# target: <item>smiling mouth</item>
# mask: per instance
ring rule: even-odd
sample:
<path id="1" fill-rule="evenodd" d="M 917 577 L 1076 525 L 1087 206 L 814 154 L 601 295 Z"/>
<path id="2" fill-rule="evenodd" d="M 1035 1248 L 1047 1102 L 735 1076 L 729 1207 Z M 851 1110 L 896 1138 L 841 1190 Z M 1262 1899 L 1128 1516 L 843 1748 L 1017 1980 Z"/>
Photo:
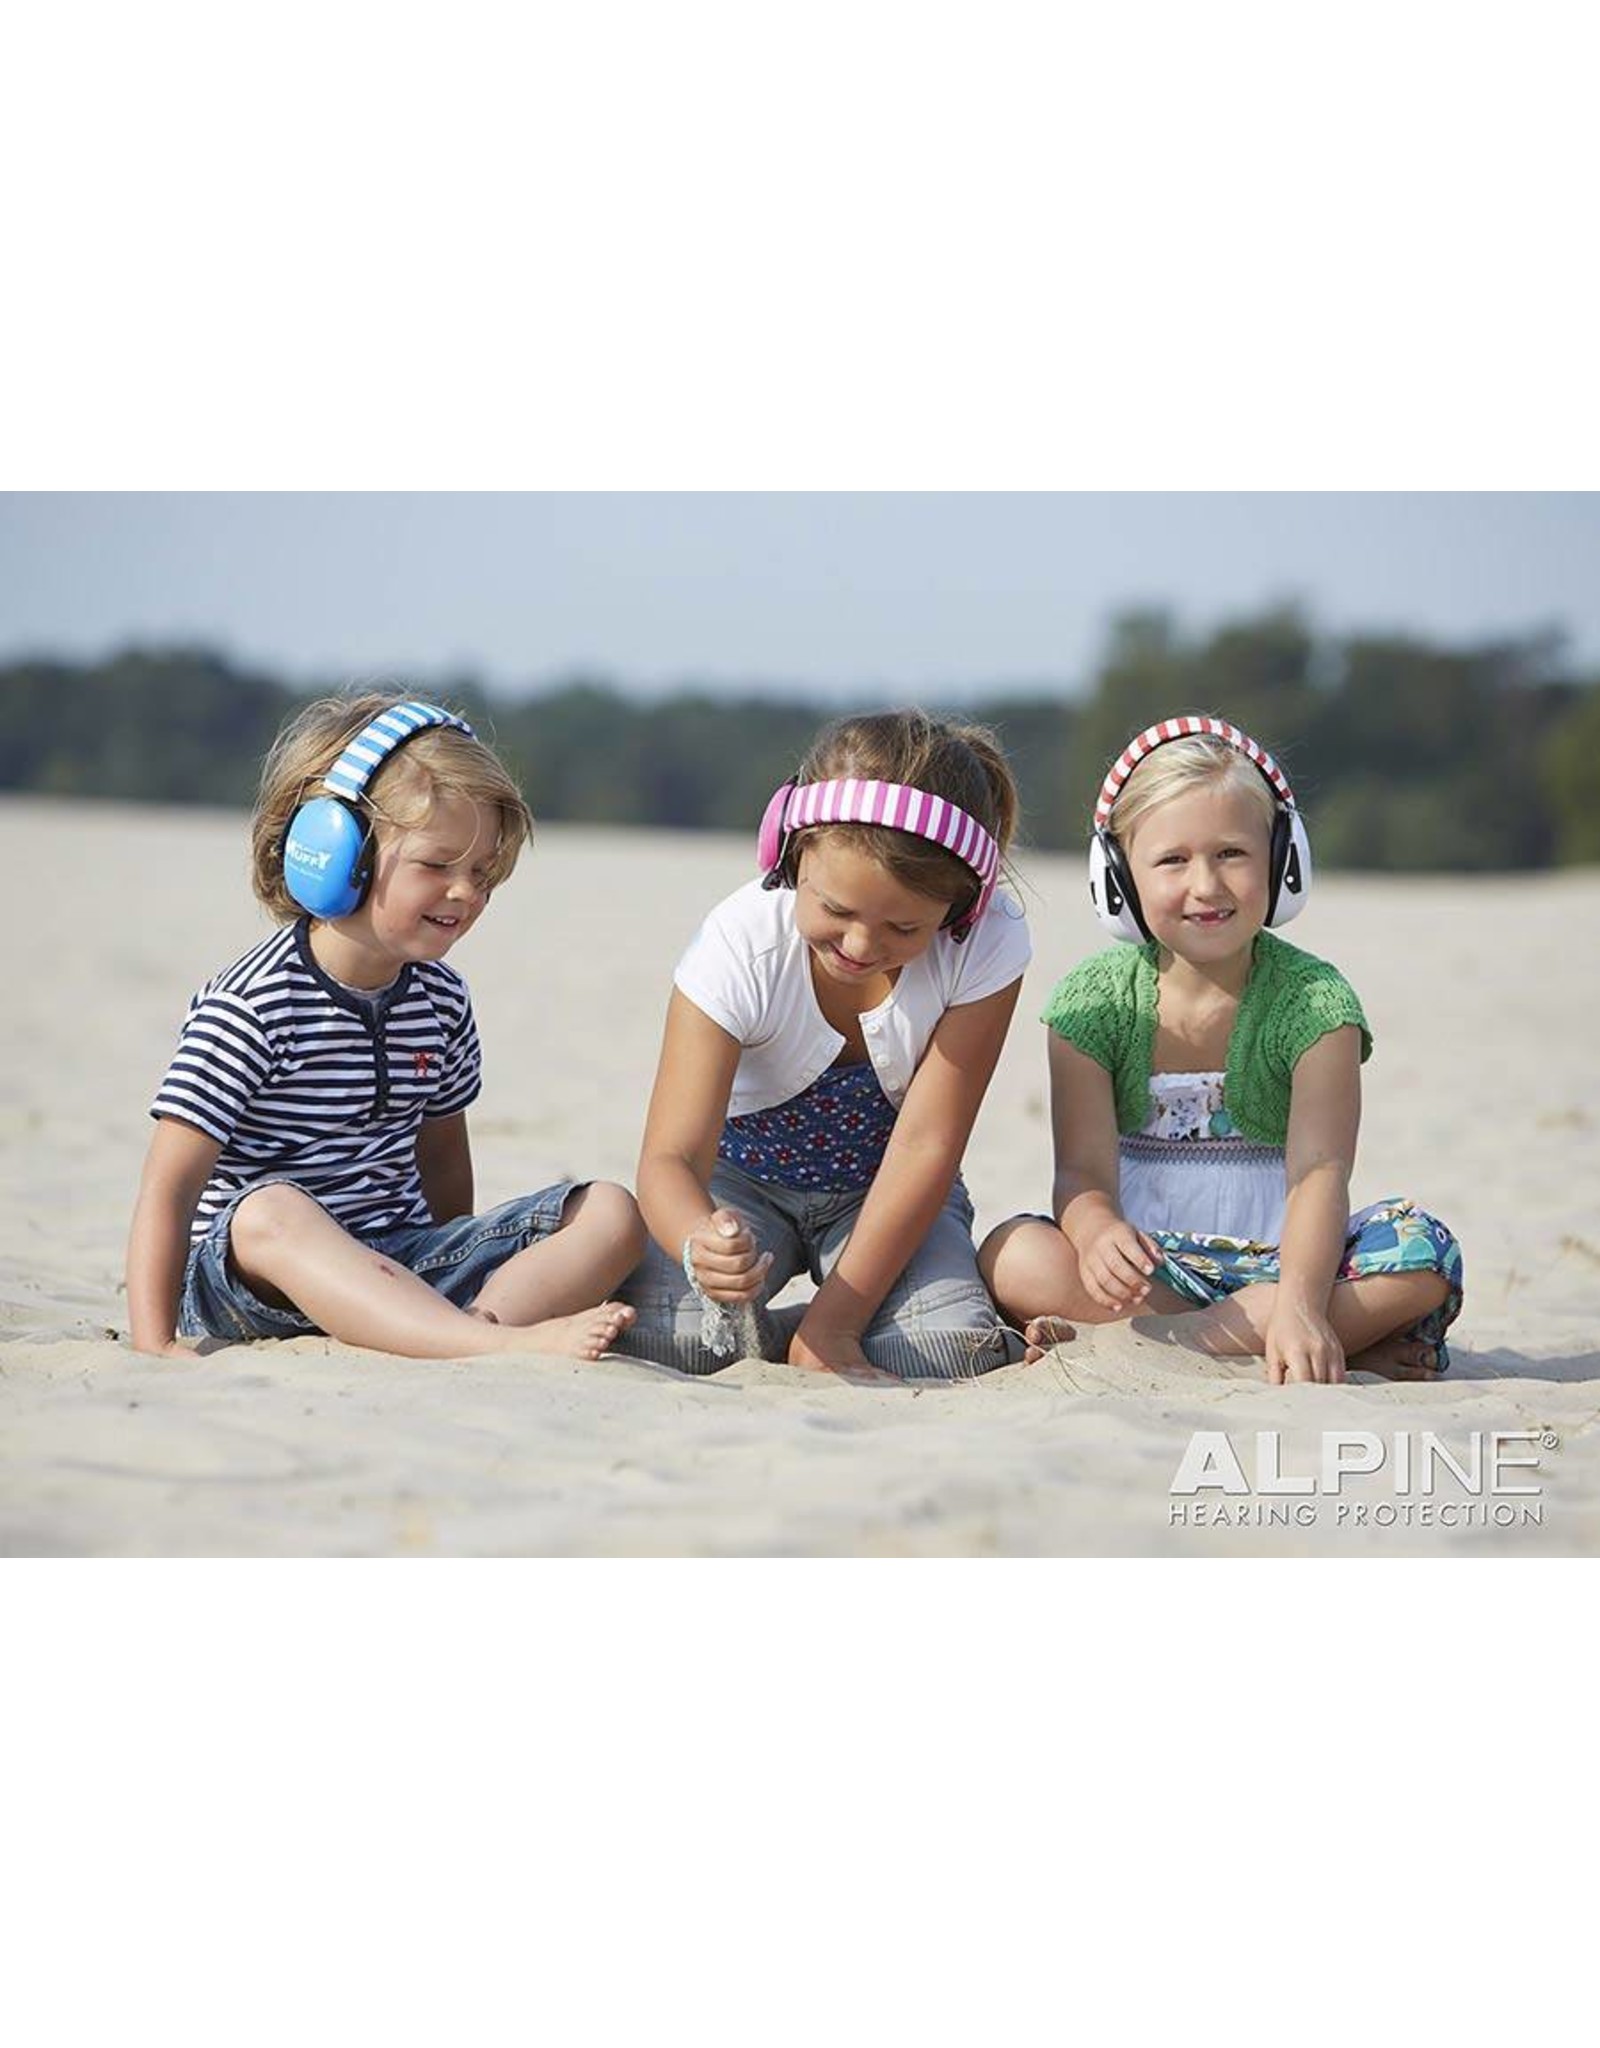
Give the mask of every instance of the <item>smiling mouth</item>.
<path id="1" fill-rule="evenodd" d="M 1186 921 L 1203 925 L 1214 925 L 1229 920 L 1234 913 L 1231 908 L 1216 911 L 1186 914 Z"/>
<path id="2" fill-rule="evenodd" d="M 453 930 L 458 929 L 461 921 L 459 917 L 443 917 L 424 914 L 424 921 L 446 930 Z"/>
<path id="3" fill-rule="evenodd" d="M 872 971 L 871 963 L 860 963 L 852 961 L 835 947 L 830 944 L 827 949 L 829 957 L 838 965 L 850 974 L 857 975 Z"/>

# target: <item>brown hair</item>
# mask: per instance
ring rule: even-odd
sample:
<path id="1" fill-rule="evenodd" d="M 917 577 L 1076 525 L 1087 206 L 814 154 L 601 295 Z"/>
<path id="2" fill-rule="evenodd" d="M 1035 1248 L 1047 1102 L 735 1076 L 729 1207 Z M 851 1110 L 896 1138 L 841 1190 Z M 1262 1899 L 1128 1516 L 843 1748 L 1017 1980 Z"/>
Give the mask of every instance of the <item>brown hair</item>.
<path id="1" fill-rule="evenodd" d="M 988 830 L 1003 857 L 1015 834 L 1020 807 L 1016 783 L 995 734 L 984 726 L 951 724 L 918 709 L 840 718 L 826 727 L 809 748 L 796 779 L 801 784 L 852 777 L 900 783 L 941 798 L 967 812 Z M 785 858 L 785 880 L 794 884 L 799 840 L 824 831 L 851 849 L 879 862 L 904 887 L 962 910 L 976 895 L 973 870 L 953 853 L 911 833 L 879 825 L 847 823 L 810 827 L 792 837 Z"/>
<path id="2" fill-rule="evenodd" d="M 451 727 L 433 727 L 416 734 L 379 766 L 360 801 L 379 836 L 424 825 L 440 797 L 463 797 L 498 813 L 497 839 L 486 866 L 491 890 L 508 878 L 533 831 L 533 819 L 513 778 L 486 743 Z M 304 914 L 287 890 L 283 869 L 283 844 L 290 823 L 301 803 L 319 793 L 320 782 L 353 737 L 387 709 L 416 699 L 408 693 L 389 691 L 325 697 L 308 704 L 280 731 L 264 762 L 251 827 L 252 886 L 259 901 L 282 924 Z"/>

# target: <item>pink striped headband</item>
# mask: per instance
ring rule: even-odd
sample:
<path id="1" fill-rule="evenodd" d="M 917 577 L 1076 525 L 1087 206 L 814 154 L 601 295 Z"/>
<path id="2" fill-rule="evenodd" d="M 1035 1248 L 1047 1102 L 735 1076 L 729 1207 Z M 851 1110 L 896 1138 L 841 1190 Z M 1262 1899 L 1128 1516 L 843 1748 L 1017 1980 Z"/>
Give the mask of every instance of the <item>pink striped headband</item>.
<path id="1" fill-rule="evenodd" d="M 1134 769 L 1150 753 L 1164 742 L 1189 737 L 1216 737 L 1244 754 L 1268 780 L 1281 802 L 1293 810 L 1295 803 L 1288 781 L 1272 756 L 1234 725 L 1218 718 L 1184 715 L 1162 721 L 1143 730 L 1114 762 L 1104 781 L 1094 811 L 1095 828 L 1107 829 L 1113 806 Z"/>
<path id="2" fill-rule="evenodd" d="M 843 778 L 799 785 L 785 784 L 769 802 L 760 831 L 757 856 L 764 872 L 772 878 L 782 859 L 786 835 L 796 831 L 826 824 L 853 823 L 883 826 L 929 840 L 957 857 L 974 872 L 980 889 L 973 907 L 951 926 L 952 936 L 963 937 L 988 905 L 998 879 L 1000 854 L 996 840 L 978 820 L 951 802 L 907 785 L 863 778 Z"/>

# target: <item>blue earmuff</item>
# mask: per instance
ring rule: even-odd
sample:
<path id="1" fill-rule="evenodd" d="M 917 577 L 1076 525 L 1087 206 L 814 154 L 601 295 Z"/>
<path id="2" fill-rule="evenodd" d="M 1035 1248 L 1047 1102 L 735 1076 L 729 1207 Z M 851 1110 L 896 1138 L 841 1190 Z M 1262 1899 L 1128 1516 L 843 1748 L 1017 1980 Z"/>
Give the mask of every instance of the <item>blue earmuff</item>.
<path id="1" fill-rule="evenodd" d="M 325 920 L 349 915 L 361 905 L 371 881 L 373 848 L 371 822 L 364 805 L 364 791 L 378 768 L 404 743 L 422 731 L 443 725 L 475 738 L 472 727 L 453 713 L 419 701 L 391 706 L 353 737 L 321 781 L 326 792 L 303 801 L 289 824 L 283 846 L 284 879 L 289 896 L 312 915 Z"/>

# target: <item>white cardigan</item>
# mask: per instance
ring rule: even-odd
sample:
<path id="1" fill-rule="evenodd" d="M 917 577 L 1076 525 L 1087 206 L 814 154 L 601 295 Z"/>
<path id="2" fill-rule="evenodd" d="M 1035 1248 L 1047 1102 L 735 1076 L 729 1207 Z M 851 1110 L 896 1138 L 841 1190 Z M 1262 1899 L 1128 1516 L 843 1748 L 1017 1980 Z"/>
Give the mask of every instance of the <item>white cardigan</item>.
<path id="1" fill-rule="evenodd" d="M 754 879 L 712 910 L 676 966 L 674 984 L 695 1006 L 737 1040 L 742 1048 L 728 1112 L 740 1116 L 785 1102 L 811 1085 L 833 1062 L 845 1042 L 821 1014 L 813 988 L 808 950 L 796 928 L 794 891 L 784 888 L 767 891 Z M 883 1092 L 898 1108 L 944 1010 L 991 996 L 1020 978 L 1032 954 L 1023 908 L 1012 895 L 999 891 L 963 945 L 941 931 L 922 954 L 904 966 L 886 1002 L 861 1017 L 863 1033 Z"/>

